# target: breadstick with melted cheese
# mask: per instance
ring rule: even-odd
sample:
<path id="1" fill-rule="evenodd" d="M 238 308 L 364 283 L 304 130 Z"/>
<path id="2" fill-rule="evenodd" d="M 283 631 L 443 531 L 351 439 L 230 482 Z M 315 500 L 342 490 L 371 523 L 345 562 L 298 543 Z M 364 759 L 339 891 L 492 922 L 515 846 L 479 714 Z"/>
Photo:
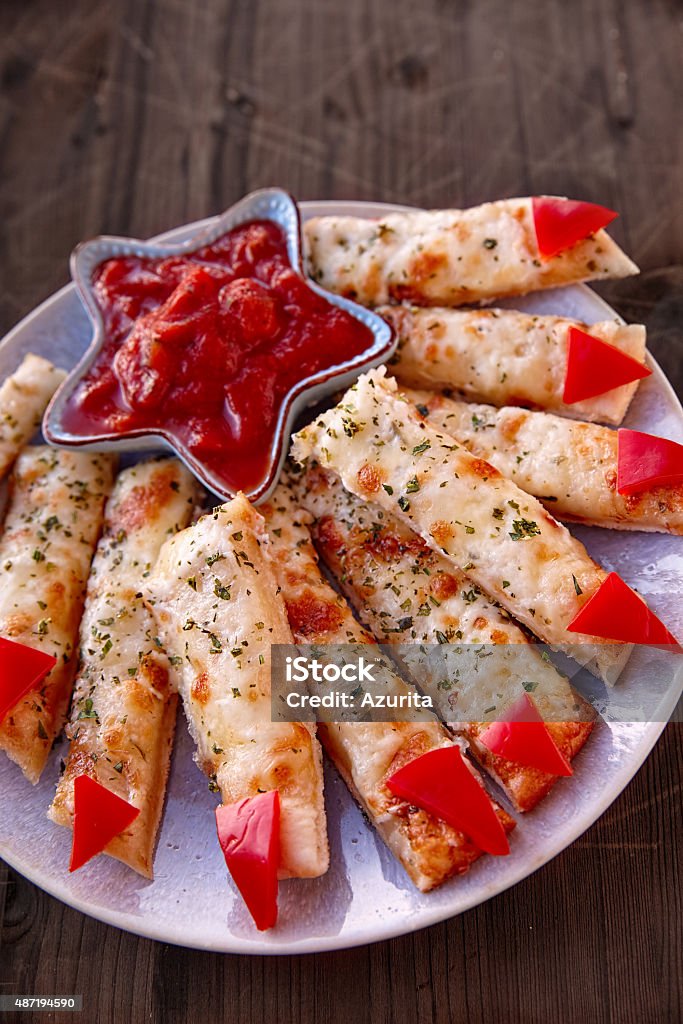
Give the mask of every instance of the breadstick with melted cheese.
<path id="1" fill-rule="evenodd" d="M 318 217 L 305 222 L 304 229 L 310 275 L 325 288 L 371 306 L 405 301 L 424 306 L 461 306 L 575 282 L 632 275 L 639 270 L 603 229 L 553 256 L 543 257 L 538 246 L 531 198 L 504 199 L 463 210 L 439 210 L 392 213 L 378 220 L 344 216 Z"/>
<path id="2" fill-rule="evenodd" d="M 313 725 L 272 721 L 270 696 L 271 644 L 293 643 L 283 599 L 279 592 L 272 565 L 264 552 L 267 539 L 263 519 L 241 494 L 165 543 L 146 587 L 162 642 L 178 666 L 179 687 L 188 723 L 197 747 L 196 759 L 226 805 L 274 788 L 280 796 L 280 877 L 315 877 L 327 871 L 329 856 L 324 805 L 321 751 Z"/>
<path id="3" fill-rule="evenodd" d="M 483 852 L 462 833 L 417 807 L 394 795 L 386 786 L 386 779 L 401 767 L 430 750 L 450 745 L 454 742 L 432 716 L 421 721 L 390 722 L 320 721 L 318 729 L 322 742 L 350 790 L 395 857 L 401 862 L 417 888 L 426 892 L 436 887 L 452 876 L 465 872 Z M 345 599 L 335 592 L 320 571 L 307 524 L 310 517 L 298 507 L 287 487 L 281 484 L 266 505 L 261 506 L 271 538 L 270 548 L 296 642 L 303 644 L 372 644 L 374 639 L 357 623 Z M 392 692 L 405 694 L 409 686 L 398 676 L 390 672 Z M 515 823 L 500 807 L 495 810 L 507 832 Z"/>
<path id="4" fill-rule="evenodd" d="M 338 406 L 324 413 L 295 436 L 293 455 L 300 463 L 311 457 L 338 474 L 349 491 L 395 515 L 422 537 L 427 544 L 465 572 L 473 582 L 544 641 L 552 645 L 571 645 L 571 654 L 607 682 L 614 682 L 630 653 L 632 645 L 590 637 L 566 629 L 584 604 L 608 576 L 589 556 L 584 547 L 533 498 L 484 460 L 476 459 L 451 437 L 426 424 L 411 404 L 397 393 L 396 383 L 377 370 L 365 375 L 346 393 Z"/>
<path id="5" fill-rule="evenodd" d="M 64 371 L 53 366 L 51 362 L 39 356 L 28 353 L 14 373 L 7 377 L 0 387 L 0 479 L 5 475 L 23 447 L 31 438 L 40 425 L 42 416 L 52 396 L 66 375 Z"/>
<path id="6" fill-rule="evenodd" d="M 628 325 L 610 321 L 588 325 L 557 316 L 531 315 L 508 309 L 465 310 L 431 309 L 398 306 L 381 308 L 377 311 L 394 326 L 399 338 L 399 347 L 389 369 L 403 386 L 452 389 L 468 400 L 498 405 L 516 405 L 553 411 L 570 418 L 616 425 L 621 423 L 638 386 L 638 380 L 625 384 L 583 401 L 567 404 L 563 399 L 569 342 L 569 328 L 577 328 L 616 348 L 640 363 L 644 363 L 646 333 L 643 325 Z"/>
<path id="7" fill-rule="evenodd" d="M 153 852 L 163 804 L 176 719 L 177 695 L 172 691 L 168 658 L 159 641 L 153 616 L 143 601 L 141 590 L 165 540 L 189 524 L 199 489 L 192 475 L 176 458 L 142 462 L 120 473 L 105 511 L 105 527 L 93 561 L 80 633 L 80 660 L 67 732 L 72 743 L 49 815 L 56 824 L 73 826 L 75 777 L 86 774 L 140 811 L 131 826 L 108 844 L 105 852 L 147 877 L 152 877 Z"/>
<path id="8" fill-rule="evenodd" d="M 512 407 L 499 408 L 455 401 L 439 393 L 406 389 L 404 393 L 436 428 L 452 435 L 473 455 L 489 462 L 526 492 L 535 496 L 559 519 L 615 529 L 653 531 L 683 534 L 683 484 L 652 486 L 631 495 L 622 495 L 617 492 L 618 431 L 594 424 L 574 422 L 559 416 Z"/>
<path id="9" fill-rule="evenodd" d="M 75 668 L 77 639 L 91 561 L 101 527 L 104 503 L 112 485 L 114 463 L 111 456 L 40 447 L 27 447 L 17 459 L 10 485 L 10 498 L 3 534 L 0 540 L 0 636 L 43 650 L 56 658 L 57 663 L 36 692 L 30 693 L 9 712 L 0 725 L 0 749 L 19 765 L 30 782 L 38 782 L 57 734 L 61 731 L 68 705 Z"/>

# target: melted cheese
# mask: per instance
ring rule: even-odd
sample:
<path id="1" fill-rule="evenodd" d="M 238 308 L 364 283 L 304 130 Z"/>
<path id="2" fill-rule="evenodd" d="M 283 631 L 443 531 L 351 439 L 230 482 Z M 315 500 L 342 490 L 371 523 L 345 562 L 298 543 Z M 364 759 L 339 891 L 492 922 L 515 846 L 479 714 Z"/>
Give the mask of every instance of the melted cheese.
<path id="1" fill-rule="evenodd" d="M 28 442 L 39 427 L 46 407 L 55 391 L 66 375 L 64 371 L 56 368 L 47 359 L 28 353 L 14 373 L 5 379 L 0 389 L 0 478 L 5 475 L 23 447 Z"/>
<path id="2" fill-rule="evenodd" d="M 588 555 L 584 547 L 533 498 L 526 494 L 488 463 L 473 457 L 449 435 L 435 430 L 421 419 L 414 408 L 397 394 L 395 381 L 385 379 L 382 370 L 364 375 L 335 408 L 329 410 L 294 437 L 294 457 L 301 461 L 311 456 L 338 474 L 349 491 L 397 516 L 490 596 L 544 641 L 552 645 L 572 645 L 572 654 L 604 680 L 613 682 L 630 654 L 630 646 L 570 632 L 566 629 L 585 601 L 597 590 L 607 575 Z"/>
<path id="3" fill-rule="evenodd" d="M 11 483 L 10 500 L 0 547 L 0 636 L 42 649 L 57 658 L 57 663 L 40 687 L 17 704 L 0 726 L 0 745 L 33 783 L 38 781 L 54 741 L 61 730 L 68 705 L 75 666 L 75 650 L 90 564 L 101 526 L 104 501 L 111 488 L 114 463 L 112 457 L 43 447 L 26 448 L 17 461 Z"/>
<path id="4" fill-rule="evenodd" d="M 351 217 L 322 217 L 309 220 L 304 226 L 310 275 L 324 287 L 372 306 L 393 302 L 408 301 L 420 305 L 460 306 L 579 281 L 636 274 L 637 268 L 604 230 L 554 257 L 539 257 L 530 198 L 500 200 L 465 210 L 437 210 L 390 214 L 378 221 Z"/>
<path id="5" fill-rule="evenodd" d="M 316 518 L 314 537 L 323 558 L 364 622 L 382 642 L 400 645 L 400 660 L 425 692 L 430 694 L 441 718 L 468 740 L 481 764 L 499 781 L 518 810 L 529 811 L 550 791 L 557 777 L 496 757 L 477 740 L 483 727 L 479 718 L 504 718 L 506 710 L 526 692 L 545 719 L 556 743 L 569 760 L 581 749 L 592 729 L 592 710 L 563 678 L 528 642 L 522 631 L 460 572 L 394 517 L 382 512 L 346 491 L 339 478 L 316 467 L 308 470 L 300 481 L 299 497 Z"/>
<path id="6" fill-rule="evenodd" d="M 228 804 L 273 788 L 279 790 L 281 809 L 281 876 L 311 877 L 326 872 L 329 860 L 323 793 L 321 753 L 312 725 L 271 721 L 270 695 L 270 644 L 292 644 L 284 602 L 278 592 L 273 569 L 263 550 L 267 540 L 262 518 L 241 494 L 165 543 L 147 586 L 160 636 L 178 668 L 178 683 L 190 729 L 197 746 L 197 761 Z"/>
<path id="7" fill-rule="evenodd" d="M 419 808 L 410 805 L 390 792 L 386 785 L 386 778 L 416 756 L 439 747 L 452 745 L 453 741 L 431 715 L 423 713 L 422 720 L 398 723 L 321 721 L 318 728 L 323 743 L 353 794 L 391 851 L 404 866 L 415 885 L 423 892 L 434 888 L 453 875 L 462 873 L 482 853 L 464 835 Z M 284 597 L 296 642 L 304 644 L 373 644 L 373 639 L 356 621 L 346 601 L 333 590 L 320 571 L 307 524 L 311 518 L 296 505 L 288 488 L 281 484 L 268 503 L 261 507 L 271 538 L 269 548 Z M 381 682 L 382 691 L 399 695 L 410 692 L 408 685 L 387 666 Z M 512 820 L 497 807 L 504 828 L 512 828 Z"/>
<path id="8" fill-rule="evenodd" d="M 618 435 L 616 431 L 593 424 L 573 422 L 562 417 L 511 407 L 497 409 L 491 406 L 457 402 L 437 393 L 407 390 L 406 396 L 417 405 L 435 427 L 451 434 L 474 455 L 488 461 L 525 491 L 539 498 L 549 511 L 561 519 L 616 529 L 654 531 L 683 534 L 683 484 L 653 487 L 633 495 L 620 495 L 617 491 Z"/>
<path id="9" fill-rule="evenodd" d="M 473 310 L 423 309 L 400 306 L 379 308 L 378 312 L 394 326 L 399 337 L 399 348 L 391 364 L 391 371 L 402 384 L 417 387 L 453 388 L 467 399 L 499 405 L 511 404 L 555 411 L 571 418 L 620 425 L 639 383 L 635 381 L 584 401 L 566 405 L 563 400 L 567 359 L 569 327 L 575 326 L 613 346 L 643 364 L 645 359 L 645 328 L 640 325 L 625 325 L 610 321 L 587 325 L 556 316 L 533 316 L 511 310 Z"/>
<path id="10" fill-rule="evenodd" d="M 105 510 L 105 527 L 92 564 L 80 634 L 80 660 L 67 732 L 72 742 L 69 753 L 49 815 L 54 822 L 71 827 L 73 820 L 73 784 L 76 777 L 85 773 L 141 811 L 129 829 L 109 843 L 106 852 L 147 877 L 151 877 L 154 845 L 163 804 L 175 725 L 177 698 L 169 684 L 170 664 L 159 640 L 153 617 L 140 592 L 166 538 L 189 524 L 199 491 L 192 475 L 176 458 L 142 462 L 121 472 Z"/>

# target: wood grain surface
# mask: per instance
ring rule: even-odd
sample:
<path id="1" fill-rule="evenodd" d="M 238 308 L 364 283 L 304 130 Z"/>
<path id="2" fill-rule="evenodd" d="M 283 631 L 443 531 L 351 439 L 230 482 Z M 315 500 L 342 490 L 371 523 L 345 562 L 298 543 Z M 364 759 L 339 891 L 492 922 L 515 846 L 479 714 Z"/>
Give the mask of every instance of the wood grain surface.
<path id="1" fill-rule="evenodd" d="M 641 278 L 602 286 L 602 292 L 626 317 L 647 322 L 652 350 L 683 394 L 683 234 L 681 110 L 683 6 L 676 0 L 122 0 L 1 0 L 0 22 L 0 329 L 4 331 L 68 279 L 67 255 L 78 240 L 102 231 L 147 236 L 184 221 L 215 213 L 254 187 L 278 183 L 300 198 L 357 198 L 436 206 L 469 204 L 491 198 L 544 191 L 592 199 L 622 211 L 614 233 L 644 270 Z M 479 1022 L 562 1024 L 681 1022 L 682 906 L 680 879 L 682 726 L 671 725 L 634 781 L 601 819 L 565 853 L 515 888 L 452 921 L 382 944 L 333 954 L 269 959 L 206 954 L 157 944 L 97 923 L 55 901 L 0 864 L 0 993 L 85 994 L 84 1014 L 35 1017 L 107 1024 L 209 1020 L 251 1024 Z"/>

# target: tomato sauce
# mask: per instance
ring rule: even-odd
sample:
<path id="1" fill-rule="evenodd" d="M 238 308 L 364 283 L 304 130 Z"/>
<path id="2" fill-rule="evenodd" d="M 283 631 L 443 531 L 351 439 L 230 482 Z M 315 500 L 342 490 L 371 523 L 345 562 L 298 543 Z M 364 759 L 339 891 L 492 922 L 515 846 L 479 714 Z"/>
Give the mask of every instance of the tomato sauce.
<path id="1" fill-rule="evenodd" d="M 279 410 L 288 391 L 303 379 L 363 353 L 375 340 L 369 328 L 313 291 L 290 265 L 284 231 L 271 221 L 252 221 L 230 231 L 213 243 L 188 254 L 160 259 L 125 257 L 104 261 L 94 272 L 94 292 L 103 317 L 105 338 L 102 350 L 64 409 L 63 426 L 73 434 L 122 433 L 139 429 L 167 429 L 231 491 L 255 489 L 265 478 Z"/>

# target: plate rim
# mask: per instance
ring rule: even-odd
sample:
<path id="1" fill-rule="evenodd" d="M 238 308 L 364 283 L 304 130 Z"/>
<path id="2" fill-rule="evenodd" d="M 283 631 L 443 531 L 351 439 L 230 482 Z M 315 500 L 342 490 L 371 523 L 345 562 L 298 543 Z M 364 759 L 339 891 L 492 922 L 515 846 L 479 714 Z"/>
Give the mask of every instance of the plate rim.
<path id="1" fill-rule="evenodd" d="M 95 906 L 68 891 L 66 885 L 50 874 L 26 865 L 0 842 L 0 856 L 8 866 L 50 895 L 76 910 L 101 922 L 138 936 L 180 947 L 222 953 L 256 956 L 303 955 L 338 951 L 385 941 L 426 928 L 458 916 L 495 898 L 532 875 L 569 847 L 600 818 L 625 789 L 641 768 L 669 722 L 649 722 L 643 729 L 640 739 L 629 755 L 628 766 L 619 770 L 609 786 L 588 810 L 581 814 L 576 825 L 562 832 L 561 837 L 549 841 L 540 860 L 535 860 L 532 866 L 522 862 L 510 878 L 495 884 L 495 892 L 484 894 L 477 890 L 457 909 L 442 905 L 417 910 L 411 917 L 387 924 L 384 920 L 359 927 L 348 935 L 311 936 L 297 940 L 264 940 L 257 932 L 253 940 L 237 936 L 225 929 L 225 940 L 218 943 L 213 939 L 205 943 L 184 940 L 180 933 L 170 934 L 167 924 L 156 928 L 152 918 L 138 919 L 132 914 Z M 367 218 L 383 212 L 398 212 L 420 209 L 416 207 L 381 202 L 327 199 L 299 201 L 303 223 L 312 216 L 344 212 L 358 216 L 361 209 Z M 69 283 L 47 297 L 18 322 L 0 341 L 0 347 L 4 347 L 36 320 L 77 291 L 75 283 Z M 162 243 L 173 239 L 184 232 L 208 227 L 218 219 L 220 215 L 179 225 L 153 237 L 150 241 Z M 683 420 L 683 407 L 668 379 L 649 352 L 647 357 L 659 387 L 665 391 Z M 607 318 L 623 321 L 605 300 L 584 283 L 571 286 L 581 290 L 593 303 L 602 307 Z"/>

